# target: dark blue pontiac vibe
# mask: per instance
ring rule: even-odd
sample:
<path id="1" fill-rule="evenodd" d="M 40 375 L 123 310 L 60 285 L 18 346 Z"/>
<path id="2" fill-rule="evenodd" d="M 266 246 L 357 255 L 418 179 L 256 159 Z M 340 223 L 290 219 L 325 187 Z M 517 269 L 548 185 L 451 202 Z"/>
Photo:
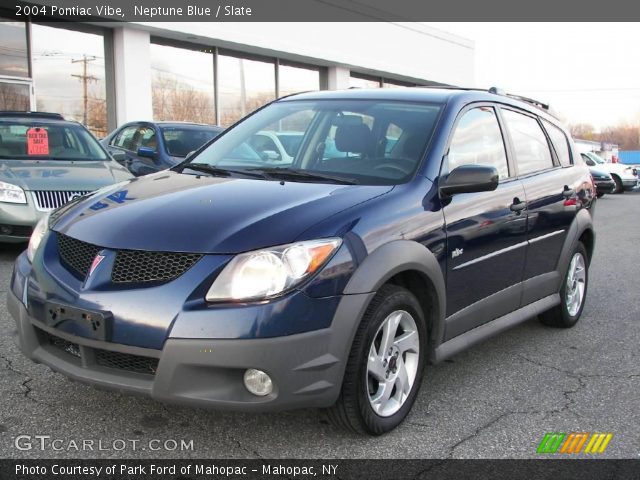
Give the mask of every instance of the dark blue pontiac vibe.
<path id="1" fill-rule="evenodd" d="M 7 303 L 17 325 L 17 341 L 25 355 L 73 379 L 105 388 L 145 394 L 161 401 L 248 411 L 267 411 L 305 407 L 325 407 L 332 422 L 362 434 L 382 434 L 399 425 L 413 405 L 427 364 L 440 361 L 533 316 L 552 327 L 571 327 L 578 321 L 584 305 L 594 241 L 592 218 L 596 192 L 589 173 L 566 130 L 540 103 L 490 90 L 409 88 L 299 94 L 275 101 L 244 119 L 172 168 L 113 185 L 71 201 L 38 222 L 27 251 L 17 259 Z M 294 132 L 297 142 L 290 155 L 258 155 L 250 143 L 257 133 Z"/>

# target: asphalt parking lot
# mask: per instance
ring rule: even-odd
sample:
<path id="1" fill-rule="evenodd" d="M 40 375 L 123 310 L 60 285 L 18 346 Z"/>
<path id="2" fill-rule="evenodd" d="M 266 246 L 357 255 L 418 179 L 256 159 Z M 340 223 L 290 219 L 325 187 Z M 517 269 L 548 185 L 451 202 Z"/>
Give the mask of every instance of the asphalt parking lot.
<path id="1" fill-rule="evenodd" d="M 240 414 L 164 405 L 148 399 L 107 392 L 72 382 L 42 365 L 35 365 L 20 354 L 12 339 L 13 324 L 3 299 L 0 303 L 0 458 L 147 458 L 536 458 L 536 447 L 546 432 L 611 432 L 614 436 L 602 457 L 639 458 L 640 449 L 640 192 L 629 192 L 623 195 L 608 195 L 598 201 L 596 214 L 597 244 L 590 272 L 590 287 L 582 319 L 573 330 L 552 330 L 533 320 L 437 366 L 429 367 L 420 395 L 406 423 L 385 437 L 366 438 L 344 433 L 329 426 L 320 410 L 309 410 L 272 414 Z M 13 261 L 21 248 L 0 245 L 0 294 L 7 291 Z M 40 441 L 32 440 L 32 449 L 16 449 L 15 437 L 43 435 L 62 440 L 55 445 L 64 450 L 40 449 Z M 78 451 L 72 446 L 86 440 L 94 440 L 94 450 Z M 182 439 L 187 449 L 192 441 L 192 449 L 180 450 Z"/>

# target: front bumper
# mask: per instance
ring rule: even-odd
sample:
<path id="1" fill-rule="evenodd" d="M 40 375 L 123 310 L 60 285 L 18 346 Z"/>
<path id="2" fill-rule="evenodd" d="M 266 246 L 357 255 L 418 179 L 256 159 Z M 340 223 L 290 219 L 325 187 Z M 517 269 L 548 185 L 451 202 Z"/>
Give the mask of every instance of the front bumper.
<path id="1" fill-rule="evenodd" d="M 0 203 L 0 226 L 7 226 L 12 231 L 7 233 L 2 233 L 2 228 L 0 227 L 0 242 L 11 243 L 23 242 L 29 239 L 33 227 L 46 212 L 38 211 L 32 203 L 22 204 Z M 27 194 L 27 198 L 30 200 L 31 196 Z"/>
<path id="2" fill-rule="evenodd" d="M 595 179 L 594 182 L 596 186 L 596 189 L 598 194 L 602 194 L 611 193 L 615 188 L 615 183 L 612 179 L 610 180 L 599 180 Z"/>
<path id="3" fill-rule="evenodd" d="M 627 178 L 621 180 L 623 186 L 625 190 L 629 190 L 637 186 L 638 182 L 638 178 Z"/>
<path id="4" fill-rule="evenodd" d="M 75 380 L 102 388 L 146 395 L 163 402 L 212 407 L 218 409 L 253 411 L 267 411 L 311 407 L 327 407 L 335 402 L 339 394 L 346 363 L 357 323 L 374 293 L 343 296 L 329 328 L 281 337 L 250 339 L 209 339 L 168 338 L 161 350 L 149 349 L 94 340 L 64 333 L 49 327 L 30 316 L 21 300 L 9 290 L 7 300 L 9 311 L 15 319 L 17 330 L 17 344 L 27 357 Z M 274 392 L 264 397 L 258 397 L 248 393 L 243 384 L 243 374 L 247 368 L 258 368 L 268 373 L 274 381 Z"/>

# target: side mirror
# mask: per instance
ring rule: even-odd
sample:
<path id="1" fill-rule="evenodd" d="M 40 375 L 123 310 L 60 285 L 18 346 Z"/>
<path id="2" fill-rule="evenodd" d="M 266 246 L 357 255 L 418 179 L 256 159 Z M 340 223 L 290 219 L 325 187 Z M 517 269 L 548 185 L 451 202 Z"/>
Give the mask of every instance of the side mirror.
<path id="1" fill-rule="evenodd" d="M 137 155 L 141 157 L 154 158 L 156 157 L 156 150 L 152 148 L 148 147 L 139 147 L 137 153 Z"/>
<path id="2" fill-rule="evenodd" d="M 440 190 L 443 194 L 450 195 L 461 193 L 472 193 L 477 192 L 492 191 L 497 188 L 499 181 L 499 175 L 495 167 L 483 165 L 463 165 L 456 168 L 447 175 L 440 184 Z"/>
<path id="3" fill-rule="evenodd" d="M 114 151 L 110 152 L 112 158 L 119 163 L 123 163 L 126 162 L 127 158 L 125 152 L 121 151 L 117 150 L 119 151 Z"/>
<path id="4" fill-rule="evenodd" d="M 593 160 L 589 159 L 586 159 L 585 162 L 588 166 L 596 166 L 596 164 Z"/>

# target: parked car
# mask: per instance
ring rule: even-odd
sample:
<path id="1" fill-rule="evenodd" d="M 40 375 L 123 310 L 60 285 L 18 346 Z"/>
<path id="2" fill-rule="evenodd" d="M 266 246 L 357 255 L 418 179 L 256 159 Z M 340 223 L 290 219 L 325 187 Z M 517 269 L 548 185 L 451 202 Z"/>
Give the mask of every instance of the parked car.
<path id="1" fill-rule="evenodd" d="M 131 175 L 110 157 L 88 130 L 79 123 L 65 120 L 61 115 L 50 113 L 0 111 L 0 242 L 27 242 L 36 223 L 48 212 L 74 198 L 79 197 L 105 186 L 130 179 Z"/>
<path id="2" fill-rule="evenodd" d="M 613 178 L 608 172 L 601 169 L 597 167 L 589 167 L 590 172 L 594 181 L 597 193 L 597 197 L 600 198 L 607 193 L 611 193 L 616 190 L 616 183 Z"/>
<path id="3" fill-rule="evenodd" d="M 130 122 L 119 127 L 101 141 L 114 157 L 136 176 L 142 176 L 172 167 L 182 161 L 191 152 L 196 150 L 223 131 L 221 127 L 191 123 L 175 122 Z"/>
<path id="4" fill-rule="evenodd" d="M 634 174 L 634 168 L 630 166 L 618 163 L 608 163 L 596 154 L 592 152 L 581 153 L 583 159 L 588 166 L 592 167 L 596 167 L 600 170 L 605 170 L 611 175 L 615 183 L 615 187 L 612 193 L 624 193 L 625 190 L 630 190 L 636 186 L 638 179 L 637 174 Z"/>
<path id="5" fill-rule="evenodd" d="M 291 164 L 303 138 L 303 132 L 279 131 L 260 131 L 253 135 L 249 141 L 251 147 L 267 160 L 273 161 L 282 164 Z"/>
<path id="6" fill-rule="evenodd" d="M 376 435 L 392 430 L 405 418 L 414 403 L 428 362 L 439 362 L 507 328 L 537 316 L 547 326 L 569 328 L 578 322 L 585 302 L 595 238 L 592 220 L 595 191 L 589 171 L 580 158 L 567 131 L 547 112 L 507 95 L 473 90 L 417 88 L 305 93 L 280 99 L 241 121 L 181 165 L 101 192 L 60 209 L 38 223 L 27 252 L 17 258 L 7 306 L 16 321 L 23 354 L 77 380 L 107 388 L 145 394 L 162 401 L 246 411 L 267 411 L 306 407 L 327 407 L 331 421 L 355 432 Z M 303 138 L 291 165 L 282 168 L 259 156 L 238 157 L 237 150 L 270 126 L 287 123 L 292 117 L 304 119 Z M 323 145 L 331 140 L 343 157 L 328 156 Z M 398 140 L 390 152 L 383 140 L 391 129 Z"/>

